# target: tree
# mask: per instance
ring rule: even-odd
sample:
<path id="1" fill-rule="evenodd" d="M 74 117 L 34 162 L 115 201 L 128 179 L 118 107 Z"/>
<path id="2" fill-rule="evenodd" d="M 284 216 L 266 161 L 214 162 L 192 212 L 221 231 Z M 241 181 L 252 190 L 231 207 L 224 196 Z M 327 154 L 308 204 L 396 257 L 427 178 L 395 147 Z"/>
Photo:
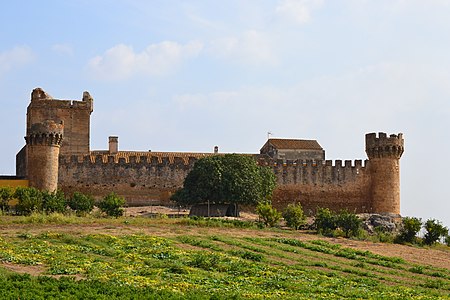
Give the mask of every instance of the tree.
<path id="1" fill-rule="evenodd" d="M 228 154 L 224 155 L 219 155 L 203 158 L 196 162 L 192 170 L 185 179 L 182 189 L 178 190 L 172 197 L 173 200 L 182 205 L 189 205 L 209 202 L 217 204 L 222 203 L 247 204 L 255 204 L 270 197 L 275 186 L 275 176 L 271 170 L 267 167 L 258 166 L 255 159 L 251 156 L 235 154 Z"/>
<path id="2" fill-rule="evenodd" d="M 51 193 L 43 190 L 42 194 L 43 202 L 42 207 L 44 212 L 48 213 L 57 212 L 62 213 L 66 212 L 67 202 L 65 198 L 64 193 L 59 190 Z"/>
<path id="3" fill-rule="evenodd" d="M 8 187 L 0 187 L 0 210 L 3 211 L 8 211 L 9 209 L 9 201 L 13 198 L 14 194 L 12 188 Z"/>
<path id="4" fill-rule="evenodd" d="M 271 204 L 266 202 L 260 202 L 256 208 L 256 211 L 258 215 L 264 224 L 265 226 L 272 227 L 276 226 L 279 221 L 281 218 L 281 213 L 279 212 L 274 208 L 273 208 Z"/>
<path id="5" fill-rule="evenodd" d="M 113 192 L 111 192 L 111 193 L 103 198 L 98 204 L 99 209 L 103 212 L 110 216 L 116 217 L 116 218 L 123 215 L 123 211 L 124 211 L 122 207 L 125 205 L 125 199 L 122 197 L 120 197 Z"/>
<path id="6" fill-rule="evenodd" d="M 18 203 L 16 206 L 16 213 L 24 215 L 29 215 L 33 212 L 37 212 L 42 211 L 42 193 L 37 189 L 33 187 L 18 187 L 14 193 L 14 197 L 18 199 Z"/>
<path id="7" fill-rule="evenodd" d="M 301 204 L 289 204 L 284 211 L 282 215 L 286 222 L 287 226 L 288 226 L 296 230 L 302 225 L 305 224 L 306 217 L 305 217 Z"/>
<path id="8" fill-rule="evenodd" d="M 94 206 L 94 200 L 92 196 L 81 194 L 83 193 L 75 192 L 72 197 L 68 200 L 68 204 L 71 209 L 75 211 L 77 215 L 81 216 L 91 212 Z"/>
<path id="9" fill-rule="evenodd" d="M 314 226 L 317 230 L 320 233 L 326 235 L 332 235 L 333 231 L 338 228 L 338 227 L 335 214 L 329 209 L 327 208 L 318 208 L 315 217 Z"/>
<path id="10" fill-rule="evenodd" d="M 347 210 L 341 210 L 336 216 L 336 223 L 337 227 L 341 229 L 344 233 L 345 237 L 357 236 L 361 228 L 362 222 L 362 221 L 356 214 L 348 212 Z"/>
<path id="11" fill-rule="evenodd" d="M 448 228 L 444 226 L 443 226 L 441 222 L 434 219 L 430 219 L 425 222 L 424 227 L 426 231 L 425 235 L 423 240 L 425 244 L 430 245 L 431 245 L 448 235 Z"/>
<path id="12" fill-rule="evenodd" d="M 412 217 L 404 217 L 402 220 L 402 227 L 399 234 L 397 238 L 397 242 L 404 243 L 413 243 L 415 242 L 417 233 L 419 232 L 422 226 L 422 221 L 420 218 Z"/>

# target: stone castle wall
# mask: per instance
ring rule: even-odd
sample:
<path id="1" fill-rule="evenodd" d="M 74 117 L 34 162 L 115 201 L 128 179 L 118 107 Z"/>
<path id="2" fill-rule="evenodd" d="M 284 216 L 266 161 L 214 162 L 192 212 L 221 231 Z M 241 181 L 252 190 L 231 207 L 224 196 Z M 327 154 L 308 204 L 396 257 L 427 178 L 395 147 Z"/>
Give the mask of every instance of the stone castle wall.
<path id="1" fill-rule="evenodd" d="M 198 158 L 194 157 L 183 158 L 179 157 L 165 158 L 146 156 L 130 156 L 126 158 L 118 158 L 114 156 L 103 155 L 89 156 L 83 156 L 61 157 L 59 163 L 59 187 L 66 193 L 72 193 L 78 191 L 91 194 L 99 198 L 113 191 L 125 197 L 129 205 L 169 204 L 171 194 L 182 186 L 184 180 Z M 259 159 L 259 164 L 272 167 L 277 178 L 277 187 L 274 193 L 273 202 L 274 206 L 281 209 L 290 203 L 300 202 L 307 213 L 312 213 L 319 207 L 328 207 L 335 210 L 346 209 L 357 212 L 369 212 L 373 209 L 370 200 L 370 175 L 368 171 L 368 161 L 363 164 L 362 160 L 350 161 L 335 161 L 334 166 L 332 161 L 290 161 Z"/>
<path id="2" fill-rule="evenodd" d="M 334 210 L 348 209 L 353 212 L 369 212 L 373 211 L 370 192 L 371 183 L 371 179 L 368 160 L 363 164 L 361 160 L 352 161 L 348 160 L 343 165 L 341 160 L 337 160 L 333 163 L 330 159 L 326 161 L 290 161 L 286 162 L 278 161 L 273 164 L 274 172 L 277 178 L 277 186 L 273 196 L 273 203 L 274 207 L 281 209 L 292 203 L 301 203 L 305 211 L 310 214 L 314 213 L 318 207 L 327 207 Z"/>
<path id="3" fill-rule="evenodd" d="M 98 198 L 103 196 L 113 191 L 120 195 L 125 197 L 129 205 L 169 204 L 171 194 L 177 189 L 183 185 L 184 179 L 192 168 L 197 158 L 193 157 L 187 158 L 176 157 L 171 159 L 168 157 L 134 156 L 117 158 L 113 156 L 101 155 L 92 156 L 87 154 L 86 156 L 61 156 L 59 163 L 59 188 L 65 192 L 70 194 L 77 191 L 93 195 Z"/>

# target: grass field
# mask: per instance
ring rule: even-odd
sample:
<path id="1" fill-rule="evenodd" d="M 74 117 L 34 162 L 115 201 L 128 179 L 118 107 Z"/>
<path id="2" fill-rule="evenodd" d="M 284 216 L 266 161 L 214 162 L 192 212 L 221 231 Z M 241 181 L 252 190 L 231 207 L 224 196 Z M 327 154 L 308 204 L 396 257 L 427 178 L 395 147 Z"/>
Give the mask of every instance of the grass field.
<path id="1" fill-rule="evenodd" d="M 232 221 L 218 221 L 179 219 L 157 219 L 135 218 L 103 219 L 67 217 L 60 216 L 46 217 L 33 216 L 29 217 L 0 217 L 0 285 L 3 299 L 47 299 L 72 298 L 95 299 L 185 299 L 340 299 L 344 298 L 379 299 L 450 299 L 450 253 L 446 247 L 430 249 L 388 244 L 378 244 L 340 239 L 330 239 L 304 232 L 276 229 L 258 229 L 249 223 Z"/>

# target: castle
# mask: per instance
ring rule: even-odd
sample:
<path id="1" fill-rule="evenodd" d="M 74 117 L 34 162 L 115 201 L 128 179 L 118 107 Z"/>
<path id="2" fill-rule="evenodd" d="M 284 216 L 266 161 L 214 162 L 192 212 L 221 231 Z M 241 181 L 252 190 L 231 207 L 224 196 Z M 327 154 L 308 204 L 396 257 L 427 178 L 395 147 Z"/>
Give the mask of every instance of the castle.
<path id="1" fill-rule="evenodd" d="M 129 205 L 168 204 L 172 193 L 182 186 L 184 179 L 198 159 L 212 155 L 219 155 L 217 146 L 212 153 L 152 152 L 118 151 L 118 137 L 109 137 L 109 150 L 90 151 L 90 117 L 93 110 L 93 99 L 88 92 L 84 92 L 81 101 L 55 99 L 41 89 L 37 88 L 32 91 L 30 104 L 27 109 L 26 144 L 16 156 L 16 177 L 27 179 L 30 186 L 45 190 L 53 191 L 58 188 L 68 194 L 77 191 L 101 197 L 113 191 L 125 198 Z M 365 143 L 368 160 L 345 160 L 344 165 L 341 160 L 325 160 L 325 152 L 316 140 L 269 139 L 254 157 L 259 164 L 272 167 L 277 179 L 277 186 L 273 196 L 273 205 L 280 208 L 292 202 L 300 202 L 306 212 L 312 212 L 318 207 L 327 207 L 335 210 L 346 209 L 354 212 L 387 213 L 400 214 L 400 185 L 399 160 L 404 150 L 404 142 L 402 134 L 392 135 L 370 133 L 365 136 Z"/>

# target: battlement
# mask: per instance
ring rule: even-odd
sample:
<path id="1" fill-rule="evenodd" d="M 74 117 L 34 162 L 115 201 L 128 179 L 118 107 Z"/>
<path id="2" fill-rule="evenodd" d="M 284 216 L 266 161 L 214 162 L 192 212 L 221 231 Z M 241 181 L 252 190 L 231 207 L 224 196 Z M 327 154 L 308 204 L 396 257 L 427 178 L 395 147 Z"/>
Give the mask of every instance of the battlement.
<path id="1" fill-rule="evenodd" d="M 377 137 L 377 133 L 372 133 L 366 134 L 366 152 L 369 158 L 369 159 L 376 158 L 391 158 L 400 159 L 400 158 L 404 151 L 404 143 L 403 134 L 399 133 L 398 135 L 394 134 L 389 135 L 388 137 L 386 133 L 379 132 Z"/>
<path id="2" fill-rule="evenodd" d="M 28 131 L 27 135 L 25 138 L 27 145 L 51 145 L 60 146 L 62 143 L 63 137 L 64 123 L 57 123 L 51 120 L 46 121 L 41 123 L 32 124 Z"/>
<path id="3" fill-rule="evenodd" d="M 369 160 L 344 160 L 346 161 L 338 160 L 333 161 L 331 160 L 282 160 L 280 159 L 276 160 L 260 157 L 258 160 L 258 164 L 264 166 L 268 166 L 272 168 L 278 179 L 278 183 L 283 185 L 290 184 L 305 184 L 318 185 L 327 184 L 337 184 L 337 185 L 349 182 L 354 182 L 360 179 L 366 172 L 367 167 L 370 162 Z"/>
<path id="4" fill-rule="evenodd" d="M 178 167 L 193 166 L 198 159 L 214 155 L 213 153 L 194 153 L 172 152 L 148 152 L 120 151 L 115 154 L 111 155 L 109 151 L 93 151 L 88 155 L 79 155 L 65 156 L 63 159 L 65 163 L 69 163 L 89 165 L 107 165 L 134 166 L 144 165 L 157 166 L 169 166 Z"/>
<path id="5" fill-rule="evenodd" d="M 79 100 L 72 100 L 56 99 L 51 96 L 42 89 L 41 88 L 37 88 L 32 91 L 31 97 L 30 108 L 48 108 L 53 109 L 57 108 L 70 109 L 70 108 L 75 109 L 84 109 L 88 110 L 93 111 L 93 99 L 87 91 L 83 92 L 83 96 L 81 101 Z"/>

